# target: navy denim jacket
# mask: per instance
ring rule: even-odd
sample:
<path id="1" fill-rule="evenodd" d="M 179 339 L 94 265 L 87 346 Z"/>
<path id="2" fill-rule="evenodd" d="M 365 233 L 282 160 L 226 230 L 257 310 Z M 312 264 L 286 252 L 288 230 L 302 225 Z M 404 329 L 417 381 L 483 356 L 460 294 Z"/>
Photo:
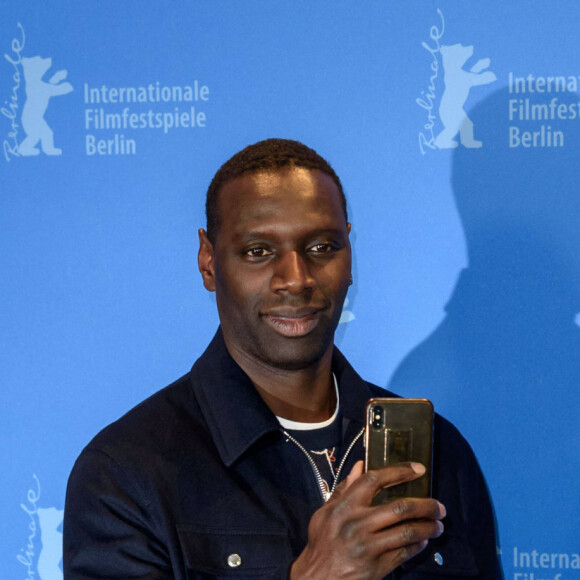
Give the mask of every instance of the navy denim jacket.
<path id="1" fill-rule="evenodd" d="M 64 579 L 131 579 L 286 578 L 290 565 L 307 543 L 307 525 L 314 511 L 322 505 L 322 498 L 311 467 L 303 453 L 281 435 L 280 426 L 247 377 L 226 351 L 221 330 L 188 374 L 152 396 L 96 436 L 78 458 L 68 482 L 64 526 Z M 470 447 L 450 423 L 436 416 L 433 494 L 446 505 L 445 533 L 391 576 L 407 580 L 478 578 L 488 580 L 502 578 L 497 561 L 493 517 L 485 485 Z M 332 365 L 339 385 L 345 448 L 363 427 L 365 402 L 371 397 L 393 395 L 362 380 L 336 348 Z M 353 449 L 343 471 L 343 477 L 363 455 L 362 438 Z"/>

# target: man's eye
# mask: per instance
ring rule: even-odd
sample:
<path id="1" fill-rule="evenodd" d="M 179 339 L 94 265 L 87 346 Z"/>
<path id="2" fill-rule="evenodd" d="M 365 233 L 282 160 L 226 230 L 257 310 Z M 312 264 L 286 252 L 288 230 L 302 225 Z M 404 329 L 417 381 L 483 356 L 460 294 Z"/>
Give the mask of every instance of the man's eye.
<path id="1" fill-rule="evenodd" d="M 262 247 L 254 247 L 256 248 L 251 248 L 245 251 L 245 255 L 248 257 L 253 258 L 259 258 L 268 256 L 272 254 L 272 252 L 266 248 Z"/>
<path id="2" fill-rule="evenodd" d="M 334 247 L 329 243 L 319 243 L 312 246 L 311 245 L 310 252 L 311 252 L 315 254 L 325 254 L 330 253 L 334 251 Z"/>

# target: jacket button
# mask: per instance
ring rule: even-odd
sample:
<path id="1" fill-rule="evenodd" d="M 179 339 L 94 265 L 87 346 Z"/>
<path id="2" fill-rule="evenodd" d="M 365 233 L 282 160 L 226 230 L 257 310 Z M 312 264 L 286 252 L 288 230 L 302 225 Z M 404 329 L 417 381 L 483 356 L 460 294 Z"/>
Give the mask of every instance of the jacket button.
<path id="1" fill-rule="evenodd" d="M 442 566 L 443 564 L 443 559 L 442 555 L 438 552 L 437 551 L 434 555 L 434 561 L 435 561 L 437 565 Z"/>
<path id="2" fill-rule="evenodd" d="M 237 554 L 233 553 L 235 554 L 230 554 L 227 559 L 227 563 L 229 567 L 234 568 L 238 567 L 241 565 L 242 561 L 241 557 Z"/>

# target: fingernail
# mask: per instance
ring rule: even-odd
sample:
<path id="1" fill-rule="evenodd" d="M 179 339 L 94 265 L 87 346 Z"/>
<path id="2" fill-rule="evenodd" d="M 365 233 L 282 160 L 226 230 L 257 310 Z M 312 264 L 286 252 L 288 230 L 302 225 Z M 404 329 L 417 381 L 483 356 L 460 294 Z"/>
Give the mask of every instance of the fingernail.
<path id="1" fill-rule="evenodd" d="M 426 469 L 424 465 L 420 463 L 413 462 L 412 461 L 411 466 L 414 472 L 421 475 L 425 473 Z"/>
<path id="2" fill-rule="evenodd" d="M 438 502 L 439 508 L 442 515 L 441 516 L 441 517 L 445 517 L 446 515 L 446 509 L 445 507 L 442 503 Z"/>

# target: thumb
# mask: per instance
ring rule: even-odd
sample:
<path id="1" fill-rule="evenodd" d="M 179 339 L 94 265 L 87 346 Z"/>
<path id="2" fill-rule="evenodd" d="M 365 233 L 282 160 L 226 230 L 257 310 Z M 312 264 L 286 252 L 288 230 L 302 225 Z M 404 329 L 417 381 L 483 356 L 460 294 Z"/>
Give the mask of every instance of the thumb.
<path id="1" fill-rule="evenodd" d="M 339 492 L 337 495 L 339 495 L 345 491 L 363 474 L 364 470 L 364 463 L 361 461 L 357 461 L 353 466 L 345 480 L 340 482 L 335 491 L 333 495 Z"/>
<path id="2" fill-rule="evenodd" d="M 358 460 L 354 465 L 347 477 L 337 487 L 334 493 L 333 492 L 333 497 L 338 497 L 348 489 L 352 484 L 357 479 L 363 474 L 364 470 L 364 464 L 362 460 Z"/>
<path id="3" fill-rule="evenodd" d="M 359 477 L 363 474 L 364 468 L 364 464 L 362 460 L 357 461 L 348 475 L 345 482 L 345 487 L 347 488 Z"/>

